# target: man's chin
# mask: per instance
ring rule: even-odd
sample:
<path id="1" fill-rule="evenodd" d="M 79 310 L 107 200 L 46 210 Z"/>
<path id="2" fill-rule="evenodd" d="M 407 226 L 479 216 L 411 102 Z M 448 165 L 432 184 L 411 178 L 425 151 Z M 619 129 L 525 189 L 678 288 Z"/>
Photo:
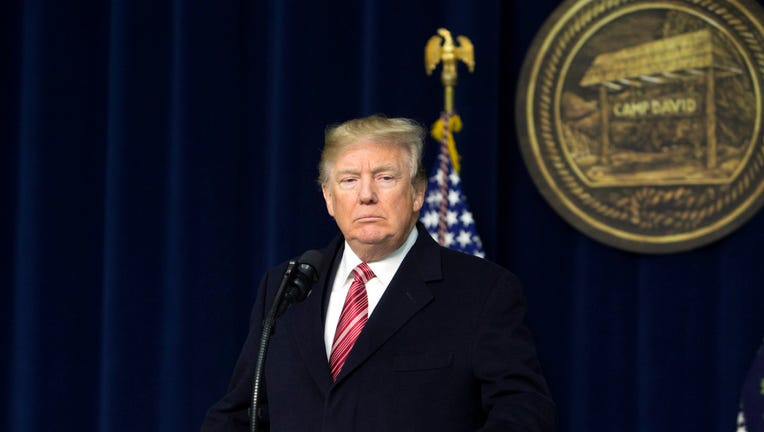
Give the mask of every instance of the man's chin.
<path id="1" fill-rule="evenodd" d="M 370 236 L 360 236 L 356 237 L 356 241 L 361 244 L 368 246 L 383 244 L 386 240 L 390 240 L 388 236 L 378 235 L 372 235 Z"/>
<path id="2" fill-rule="evenodd" d="M 393 235 L 389 233 L 379 230 L 367 230 L 361 229 L 353 233 L 352 238 L 355 242 L 361 245 L 367 246 L 371 246 L 383 244 L 389 241 Z"/>

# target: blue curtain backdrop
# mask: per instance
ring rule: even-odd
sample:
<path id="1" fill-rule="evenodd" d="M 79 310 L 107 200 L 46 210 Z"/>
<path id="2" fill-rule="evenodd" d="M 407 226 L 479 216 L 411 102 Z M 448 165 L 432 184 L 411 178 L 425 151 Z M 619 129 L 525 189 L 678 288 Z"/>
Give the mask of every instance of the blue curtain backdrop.
<path id="1" fill-rule="evenodd" d="M 659 256 L 623 252 L 595 242 L 566 224 L 542 199 L 523 164 L 515 134 L 513 104 L 520 65 L 536 31 L 559 2 L 358 0 L 332 1 L 109 1 L 5 0 L 0 7 L 0 340 L 4 355 L 0 356 L 0 429 L 12 432 L 59 431 L 196 431 L 207 407 L 223 393 L 247 329 L 249 310 L 260 274 L 269 266 L 327 242 L 336 232 L 313 180 L 325 125 L 372 113 L 412 117 L 427 125 L 438 118 L 443 102 L 439 79 L 424 74 L 423 47 L 439 26 L 470 37 L 475 45 L 477 65 L 473 76 L 462 70 L 455 103 L 465 125 L 456 140 L 463 158 L 462 179 L 488 257 L 513 270 L 526 283 L 530 321 L 549 382 L 559 407 L 561 431 L 733 431 L 741 386 L 764 332 L 764 214 L 760 213 L 730 236 L 695 251 Z M 431 162 L 437 145 L 431 141 L 426 158 Z"/>

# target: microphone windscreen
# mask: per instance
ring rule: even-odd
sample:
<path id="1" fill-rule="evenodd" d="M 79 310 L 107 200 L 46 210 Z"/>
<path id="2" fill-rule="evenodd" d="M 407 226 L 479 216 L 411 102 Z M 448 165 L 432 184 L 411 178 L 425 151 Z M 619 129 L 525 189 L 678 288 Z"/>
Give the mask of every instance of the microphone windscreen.
<path id="1" fill-rule="evenodd" d="M 315 250 L 309 250 L 302 254 L 299 260 L 299 264 L 307 264 L 314 268 L 318 272 L 322 259 L 322 255 L 319 251 Z"/>

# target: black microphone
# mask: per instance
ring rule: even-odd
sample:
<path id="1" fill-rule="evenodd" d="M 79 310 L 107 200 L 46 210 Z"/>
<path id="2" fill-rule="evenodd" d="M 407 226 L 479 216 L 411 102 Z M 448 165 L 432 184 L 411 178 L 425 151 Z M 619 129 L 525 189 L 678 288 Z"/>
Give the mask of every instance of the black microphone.
<path id="1" fill-rule="evenodd" d="M 322 259 L 322 254 L 315 250 L 308 250 L 296 261 L 290 259 L 268 314 L 264 320 L 260 343 L 255 370 L 251 409 L 250 414 L 250 432 L 258 432 L 258 415 L 259 397 L 265 359 L 270 338 L 276 318 L 282 314 L 289 305 L 302 301 L 307 297 L 313 285 L 317 282 L 320 264 Z"/>
<path id="2" fill-rule="evenodd" d="M 322 258 L 322 254 L 315 250 L 307 250 L 299 259 L 292 273 L 292 277 L 286 288 L 284 296 L 284 301 L 291 304 L 297 303 L 303 301 L 308 295 L 312 287 L 318 281 L 318 271 Z"/>
<path id="3" fill-rule="evenodd" d="M 318 269 L 320 265 L 322 257 L 321 253 L 315 250 L 308 250 L 300 257 L 298 261 L 291 260 L 289 263 L 282 280 L 283 289 L 281 299 L 277 298 L 278 306 L 277 311 L 275 316 L 277 317 L 284 313 L 288 306 L 303 301 L 307 297 L 312 287 L 318 281 Z"/>

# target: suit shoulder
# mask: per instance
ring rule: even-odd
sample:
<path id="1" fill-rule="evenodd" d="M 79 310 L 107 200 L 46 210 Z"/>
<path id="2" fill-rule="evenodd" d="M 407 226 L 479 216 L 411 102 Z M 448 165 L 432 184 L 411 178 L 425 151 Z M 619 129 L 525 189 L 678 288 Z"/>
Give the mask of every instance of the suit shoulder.
<path id="1" fill-rule="evenodd" d="M 449 248 L 441 247 L 442 265 L 444 272 L 463 272 L 474 276 L 481 275 L 493 279 L 501 277 L 507 278 L 511 284 L 519 284 L 520 280 L 514 273 L 498 264 L 483 258 L 457 251 Z"/>

